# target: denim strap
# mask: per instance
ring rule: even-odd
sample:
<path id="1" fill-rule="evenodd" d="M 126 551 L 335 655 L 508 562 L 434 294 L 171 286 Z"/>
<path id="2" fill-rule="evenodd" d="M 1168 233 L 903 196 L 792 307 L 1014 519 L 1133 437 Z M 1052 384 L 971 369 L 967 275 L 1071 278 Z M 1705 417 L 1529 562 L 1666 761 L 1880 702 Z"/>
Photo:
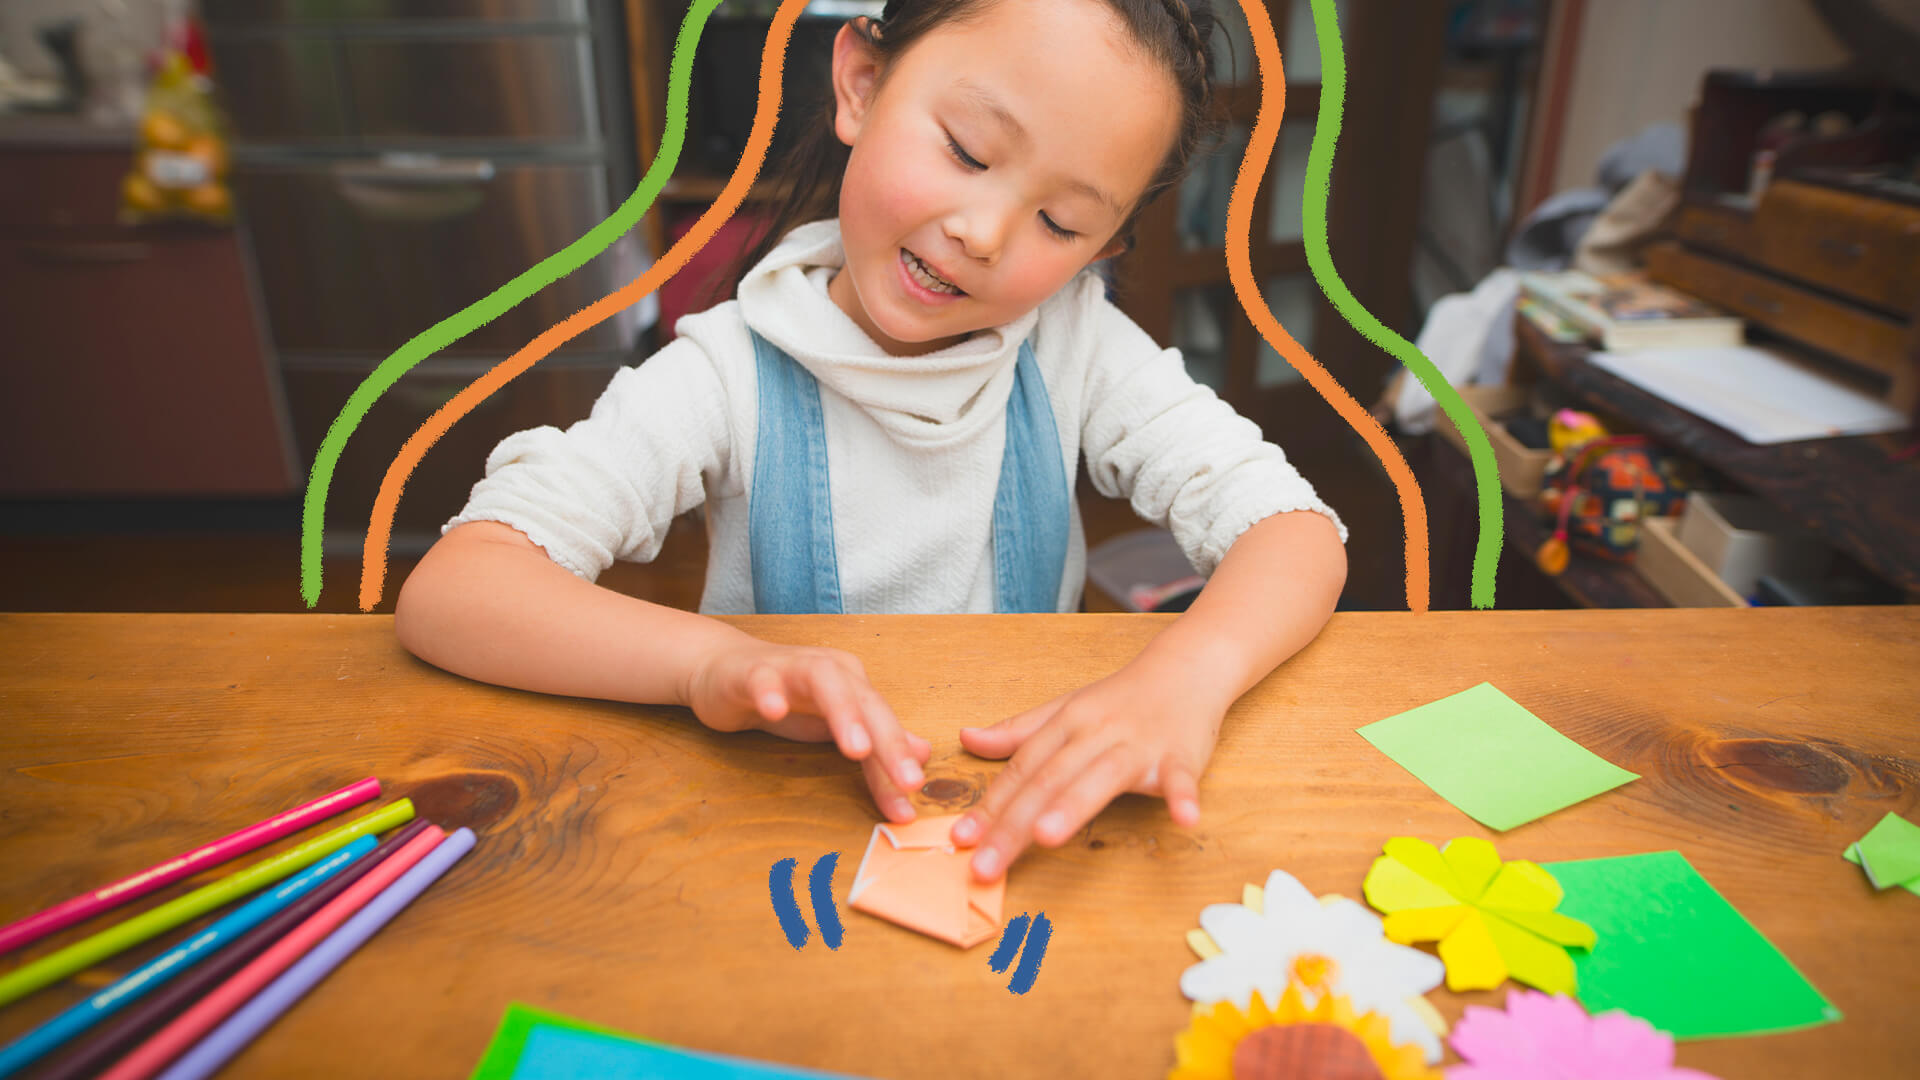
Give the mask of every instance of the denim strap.
<path id="1" fill-rule="evenodd" d="M 839 613 L 843 611 L 833 530 L 827 453 L 819 389 L 815 378 L 782 350 L 752 331 L 758 377 L 758 426 L 752 491 L 749 500 L 749 539 L 755 607 L 757 613 Z M 1070 495 L 1054 414 L 1030 344 L 1022 342 L 1007 411 L 1006 442 L 992 516 L 997 612 L 1055 612 L 1069 543 Z"/>
<path id="2" fill-rule="evenodd" d="M 1005 445 L 993 516 L 997 612 L 1056 612 L 1067 551 L 1070 499 L 1057 429 L 1049 398 L 1030 344 L 1021 342 L 1013 390 L 1008 402 Z"/>
<path id="3" fill-rule="evenodd" d="M 817 380 L 785 352 L 750 330 L 755 347 L 758 391 L 758 422 L 753 485 L 749 500 L 749 540 L 755 611 L 762 614 L 839 613 L 843 612 L 833 529 L 828 463 L 821 402 Z"/>

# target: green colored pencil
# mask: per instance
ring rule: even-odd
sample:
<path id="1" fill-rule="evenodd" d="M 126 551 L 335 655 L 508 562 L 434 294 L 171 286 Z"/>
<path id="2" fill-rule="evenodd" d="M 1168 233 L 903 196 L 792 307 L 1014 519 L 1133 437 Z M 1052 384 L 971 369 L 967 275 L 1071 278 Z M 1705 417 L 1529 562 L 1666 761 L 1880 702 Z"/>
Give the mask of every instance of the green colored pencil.
<path id="1" fill-rule="evenodd" d="M 30 963 L 0 977 L 0 1007 L 13 1002 L 115 954 L 183 924 L 229 902 L 289 876 L 359 838 L 404 824 L 415 816 L 410 799 L 401 799 L 267 860 L 237 872 Z"/>

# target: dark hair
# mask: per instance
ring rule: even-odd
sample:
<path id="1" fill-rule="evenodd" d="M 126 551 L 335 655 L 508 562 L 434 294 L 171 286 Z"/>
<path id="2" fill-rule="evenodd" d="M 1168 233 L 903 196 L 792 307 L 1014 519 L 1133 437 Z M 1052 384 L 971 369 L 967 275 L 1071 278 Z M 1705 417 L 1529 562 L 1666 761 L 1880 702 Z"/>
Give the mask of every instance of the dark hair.
<path id="1" fill-rule="evenodd" d="M 1132 231 L 1141 212 L 1161 194 L 1182 181 L 1198 148 L 1212 138 L 1219 121 L 1212 111 L 1212 39 L 1215 20 L 1212 0 L 1106 0 L 1149 56 L 1173 74 L 1182 94 L 1180 130 L 1174 146 L 1116 233 L 1132 248 Z M 791 229 L 806 222 L 837 215 L 841 184 L 851 150 L 834 134 L 835 100 L 830 91 L 810 109 L 800 109 L 785 122 L 799 124 L 799 136 L 767 179 L 790 187 L 771 223 L 757 233 L 757 241 L 739 254 L 717 280 L 724 290 L 709 295 L 708 304 L 731 297 L 746 274 L 772 251 Z M 921 37 L 941 24 L 974 18 L 998 0 L 887 0 L 878 24 L 867 16 L 851 20 L 852 27 L 882 59 L 881 85 L 897 60 Z"/>

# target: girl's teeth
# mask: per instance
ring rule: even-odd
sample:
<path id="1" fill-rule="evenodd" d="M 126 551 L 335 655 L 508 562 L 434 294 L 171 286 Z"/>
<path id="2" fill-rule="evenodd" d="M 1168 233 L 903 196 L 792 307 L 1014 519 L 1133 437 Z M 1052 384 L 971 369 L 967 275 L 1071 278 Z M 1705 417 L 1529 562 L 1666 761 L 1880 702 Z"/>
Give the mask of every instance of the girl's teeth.
<path id="1" fill-rule="evenodd" d="M 956 293 L 960 292 L 956 287 L 934 276 L 916 256 L 909 252 L 907 254 L 909 268 L 915 280 L 924 287 L 937 292 Z"/>

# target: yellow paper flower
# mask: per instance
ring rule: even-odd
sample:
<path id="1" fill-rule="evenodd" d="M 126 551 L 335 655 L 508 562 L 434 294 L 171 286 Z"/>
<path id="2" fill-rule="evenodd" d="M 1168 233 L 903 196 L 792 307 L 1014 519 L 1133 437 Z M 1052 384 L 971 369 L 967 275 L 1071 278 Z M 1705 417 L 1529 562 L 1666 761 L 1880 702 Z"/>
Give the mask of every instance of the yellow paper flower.
<path id="1" fill-rule="evenodd" d="M 1176 1037 L 1176 1063 L 1167 1080 L 1229 1080 L 1248 1075 L 1315 1075 L 1299 1067 L 1310 1062 L 1323 1070 L 1322 1075 L 1362 1075 L 1367 1064 L 1381 1080 L 1441 1080 L 1442 1073 L 1427 1066 L 1422 1048 L 1412 1044 L 1395 1046 L 1391 1041 L 1389 1020 L 1377 1013 L 1356 1014 L 1347 997 L 1326 993 L 1308 1007 L 1297 983 L 1288 985 L 1276 1007 L 1268 1008 L 1262 995 L 1255 993 L 1244 1011 L 1228 1000 L 1205 1006 L 1196 1004 L 1190 1026 Z"/>
<path id="2" fill-rule="evenodd" d="M 1592 948 L 1597 936 L 1589 925 L 1554 911 L 1564 894 L 1557 881 L 1539 865 L 1525 859 L 1502 862 L 1491 842 L 1462 836 L 1449 842 L 1443 852 L 1425 841 L 1402 837 L 1390 840 L 1364 880 L 1367 901 L 1385 914 L 1385 937 L 1399 943 L 1437 941 L 1451 991 L 1494 988 L 1509 977 L 1549 993 L 1573 994 L 1577 984 L 1573 962 L 1564 947 Z"/>

